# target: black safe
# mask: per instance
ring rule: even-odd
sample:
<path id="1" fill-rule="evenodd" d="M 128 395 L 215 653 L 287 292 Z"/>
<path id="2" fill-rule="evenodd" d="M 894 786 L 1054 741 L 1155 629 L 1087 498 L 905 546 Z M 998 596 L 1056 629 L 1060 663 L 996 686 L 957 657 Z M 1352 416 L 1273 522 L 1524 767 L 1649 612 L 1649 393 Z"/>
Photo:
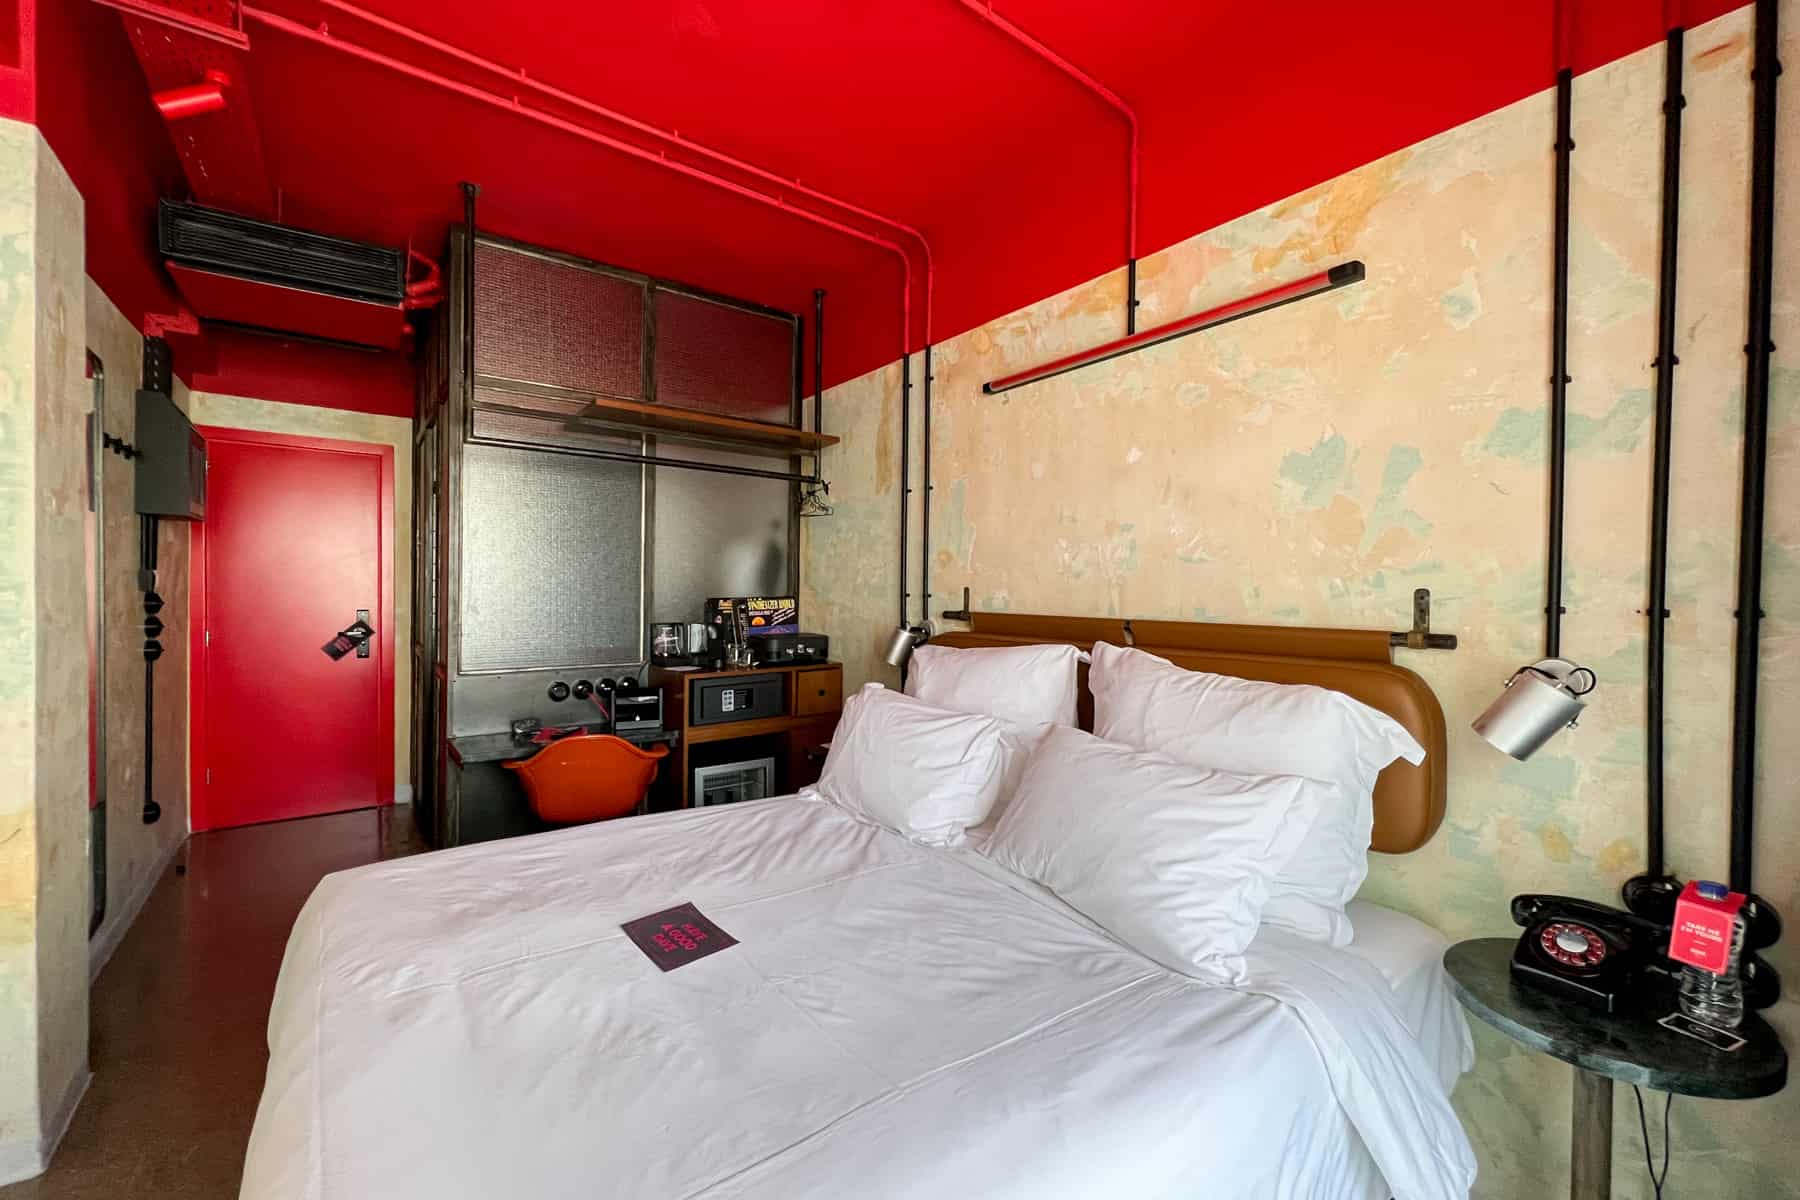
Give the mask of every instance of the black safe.
<path id="1" fill-rule="evenodd" d="M 784 674 L 754 674 L 695 680 L 691 686 L 692 725 L 714 724 L 781 716 L 785 713 Z"/>

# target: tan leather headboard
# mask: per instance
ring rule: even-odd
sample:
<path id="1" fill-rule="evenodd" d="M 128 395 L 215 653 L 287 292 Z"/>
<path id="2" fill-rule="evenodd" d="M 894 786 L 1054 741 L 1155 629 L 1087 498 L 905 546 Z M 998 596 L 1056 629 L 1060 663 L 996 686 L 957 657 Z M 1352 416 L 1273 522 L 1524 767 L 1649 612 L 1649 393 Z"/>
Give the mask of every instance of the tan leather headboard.
<path id="1" fill-rule="evenodd" d="M 1090 649 L 1096 640 L 1143 649 L 1188 669 L 1284 684 L 1311 684 L 1342 692 L 1393 717 L 1426 749 L 1427 757 L 1419 767 L 1398 760 L 1382 771 L 1374 793 L 1375 816 L 1372 849 L 1387 853 L 1407 853 L 1427 843 L 1442 821 L 1446 805 L 1447 745 L 1445 716 L 1433 692 L 1416 673 L 1391 663 L 1389 634 L 1379 631 L 1324 629 L 984 613 L 971 613 L 971 630 L 940 633 L 932 643 L 955 647 L 985 647 L 1058 642 Z M 1082 668 L 1079 721 L 1084 730 L 1093 728 L 1093 705 Z"/>

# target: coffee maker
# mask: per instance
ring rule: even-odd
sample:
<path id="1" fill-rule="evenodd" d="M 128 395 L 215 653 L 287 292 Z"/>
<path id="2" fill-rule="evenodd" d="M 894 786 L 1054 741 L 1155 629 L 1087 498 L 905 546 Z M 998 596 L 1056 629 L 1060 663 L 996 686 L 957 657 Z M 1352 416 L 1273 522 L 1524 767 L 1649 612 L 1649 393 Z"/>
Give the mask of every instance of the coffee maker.
<path id="1" fill-rule="evenodd" d="M 668 667 L 695 667 L 712 665 L 719 658 L 717 634 L 711 625 L 695 622 L 651 623 L 650 628 L 651 661 L 654 665 Z"/>

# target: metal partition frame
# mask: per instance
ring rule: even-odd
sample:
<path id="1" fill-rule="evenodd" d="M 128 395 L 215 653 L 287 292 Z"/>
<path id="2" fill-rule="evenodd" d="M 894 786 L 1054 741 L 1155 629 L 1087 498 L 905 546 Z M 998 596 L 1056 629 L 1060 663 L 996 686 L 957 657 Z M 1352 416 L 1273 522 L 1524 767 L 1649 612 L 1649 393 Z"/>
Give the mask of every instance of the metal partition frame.
<path id="1" fill-rule="evenodd" d="M 654 608 L 656 479 L 659 467 L 798 481 L 800 474 L 677 458 L 678 446 L 658 447 L 654 436 L 625 435 L 635 442 L 629 453 L 617 453 L 603 446 L 540 442 L 475 433 L 476 387 L 511 392 L 527 400 L 540 419 L 562 425 L 550 414 L 557 401 L 587 401 L 594 394 L 538 381 L 511 379 L 479 372 L 475 359 L 474 247 L 485 245 L 640 284 L 645 290 L 642 317 L 644 396 L 623 398 L 656 401 L 654 292 L 660 289 L 792 323 L 795 367 L 801 363 L 801 319 L 795 315 L 476 231 L 471 213 L 464 224 L 452 230 L 445 260 L 449 300 L 440 311 L 448 341 L 442 407 L 437 413 L 437 511 L 436 638 L 429 657 L 442 672 L 437 752 L 441 762 L 444 740 L 468 728 L 501 729 L 507 717 L 537 715 L 566 722 L 577 714 L 571 704 L 551 705 L 545 691 L 552 680 L 598 679 L 637 671 L 644 659 L 628 663 L 596 663 L 476 672 L 466 669 L 461 654 L 462 561 L 465 543 L 461 514 L 464 497 L 465 447 L 471 443 L 509 445 L 538 452 L 637 462 L 643 473 L 640 640 Z M 787 530 L 788 590 L 797 593 L 799 580 L 798 520 L 790 503 Z M 788 423 L 799 428 L 804 408 L 798 369 L 788 404 Z M 447 779 L 431 780 L 434 797 L 442 804 Z M 788 494 L 797 501 L 798 483 Z"/>

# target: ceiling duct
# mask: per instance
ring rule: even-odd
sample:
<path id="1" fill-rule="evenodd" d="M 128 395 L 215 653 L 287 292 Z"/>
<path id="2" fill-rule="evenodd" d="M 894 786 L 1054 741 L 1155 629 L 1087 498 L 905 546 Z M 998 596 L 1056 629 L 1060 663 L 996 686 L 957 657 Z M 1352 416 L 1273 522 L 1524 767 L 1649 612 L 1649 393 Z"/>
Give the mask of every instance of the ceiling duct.
<path id="1" fill-rule="evenodd" d="M 342 239 L 188 203 L 164 200 L 159 207 L 158 242 L 168 270 L 189 306 L 204 320 L 378 349 L 399 349 L 411 333 L 409 311 L 436 304 L 442 293 L 437 264 L 416 253 Z M 409 282 L 409 264 L 423 267 L 421 278 Z"/>

